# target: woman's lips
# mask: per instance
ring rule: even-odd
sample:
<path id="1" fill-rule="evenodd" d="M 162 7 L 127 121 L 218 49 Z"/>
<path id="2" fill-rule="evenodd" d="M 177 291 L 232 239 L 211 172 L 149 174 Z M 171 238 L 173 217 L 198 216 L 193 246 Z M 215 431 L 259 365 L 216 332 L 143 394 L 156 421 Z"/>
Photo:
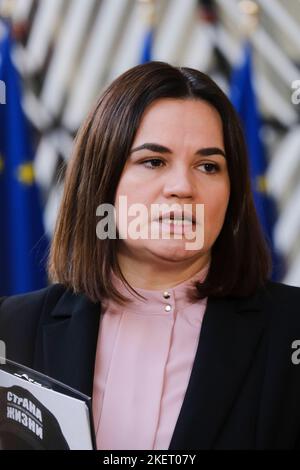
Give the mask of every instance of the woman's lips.
<path id="1" fill-rule="evenodd" d="M 163 219 L 159 221 L 159 222 L 162 232 L 167 232 L 171 234 L 182 234 L 195 230 L 196 224 L 196 223 L 189 220 Z"/>

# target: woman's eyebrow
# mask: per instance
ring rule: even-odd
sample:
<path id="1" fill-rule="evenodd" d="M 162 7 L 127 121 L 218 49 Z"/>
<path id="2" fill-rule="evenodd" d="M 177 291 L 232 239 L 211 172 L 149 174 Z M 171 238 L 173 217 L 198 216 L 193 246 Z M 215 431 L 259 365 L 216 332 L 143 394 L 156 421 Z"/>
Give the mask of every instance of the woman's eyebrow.
<path id="1" fill-rule="evenodd" d="M 172 153 L 172 150 L 162 145 L 155 143 L 145 143 L 135 148 L 134 148 L 130 151 L 130 155 L 131 154 L 140 150 L 144 150 L 144 149 L 159 153 Z M 225 159 L 226 157 L 225 153 L 221 148 L 217 147 L 205 147 L 207 148 L 201 148 L 194 153 L 201 156 L 222 155 Z"/>
<path id="2" fill-rule="evenodd" d="M 137 151 L 145 149 L 148 150 L 155 152 L 162 153 L 172 153 L 172 151 L 166 147 L 159 144 L 153 143 L 145 143 L 131 150 L 130 153 L 131 154 Z"/>
<path id="3" fill-rule="evenodd" d="M 201 156 L 220 155 L 226 158 L 225 151 L 218 147 L 208 147 L 206 148 L 202 148 L 196 151 L 196 154 Z"/>

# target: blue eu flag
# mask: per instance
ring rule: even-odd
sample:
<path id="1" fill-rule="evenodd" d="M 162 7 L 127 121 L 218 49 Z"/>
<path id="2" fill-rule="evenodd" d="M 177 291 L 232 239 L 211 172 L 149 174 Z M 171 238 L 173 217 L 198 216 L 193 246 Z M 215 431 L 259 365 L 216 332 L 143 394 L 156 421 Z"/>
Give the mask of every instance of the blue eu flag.
<path id="1" fill-rule="evenodd" d="M 275 203 L 267 192 L 265 176 L 267 165 L 266 157 L 261 137 L 261 118 L 259 113 L 254 90 L 252 78 L 252 67 L 251 46 L 246 42 L 243 57 L 243 62 L 233 70 L 230 94 L 230 98 L 240 117 L 242 122 L 248 150 L 253 193 L 256 209 L 264 232 L 272 253 L 273 269 L 272 278 L 279 281 L 283 275 L 283 264 L 274 246 L 273 239 L 273 229 L 276 218 L 276 212 Z"/>
<path id="2" fill-rule="evenodd" d="M 33 154 L 30 144 L 29 128 L 24 115 L 21 103 L 21 85 L 19 76 L 12 60 L 11 53 L 14 45 L 8 27 L 0 39 L 0 74 L 2 97 L 0 108 L 0 212 L 1 216 L 0 237 L 0 295 L 11 295 L 37 289 L 46 286 L 47 280 L 44 265 L 47 246 L 47 240 L 44 234 L 42 219 L 42 213 L 39 201 L 37 187 L 35 183 L 33 164 Z"/>
<path id="3" fill-rule="evenodd" d="M 154 31 L 153 27 L 150 26 L 148 30 L 146 32 L 144 39 L 143 47 L 140 62 L 141 64 L 146 63 L 152 60 L 152 54 L 154 35 Z"/>

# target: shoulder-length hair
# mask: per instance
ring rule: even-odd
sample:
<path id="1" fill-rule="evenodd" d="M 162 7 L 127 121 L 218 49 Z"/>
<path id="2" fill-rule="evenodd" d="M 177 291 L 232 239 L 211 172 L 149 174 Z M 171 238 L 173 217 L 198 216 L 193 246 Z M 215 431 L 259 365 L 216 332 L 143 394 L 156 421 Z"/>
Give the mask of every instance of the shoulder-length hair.
<path id="1" fill-rule="evenodd" d="M 124 280 L 119 268 L 116 254 L 118 240 L 107 239 L 99 240 L 96 234 L 96 207 L 104 203 L 114 204 L 115 194 L 124 166 L 143 115 L 148 106 L 156 100 L 164 98 L 204 100 L 212 105 L 218 112 L 222 120 L 225 150 L 230 181 L 230 197 L 223 227 L 212 248 L 210 268 L 205 281 L 197 284 L 197 297 L 249 296 L 266 282 L 270 269 L 270 255 L 255 210 L 251 189 L 246 148 L 242 130 L 236 112 L 227 97 L 212 79 L 199 71 L 184 67 L 174 67 L 164 62 L 150 62 L 130 69 L 117 78 L 103 93 L 81 127 L 76 137 L 73 153 L 67 169 L 63 195 L 50 252 L 48 267 L 50 279 L 63 284 L 77 293 L 85 293 L 94 303 L 106 297 L 123 302 L 124 298 L 113 285 L 111 273 L 115 273 Z"/>

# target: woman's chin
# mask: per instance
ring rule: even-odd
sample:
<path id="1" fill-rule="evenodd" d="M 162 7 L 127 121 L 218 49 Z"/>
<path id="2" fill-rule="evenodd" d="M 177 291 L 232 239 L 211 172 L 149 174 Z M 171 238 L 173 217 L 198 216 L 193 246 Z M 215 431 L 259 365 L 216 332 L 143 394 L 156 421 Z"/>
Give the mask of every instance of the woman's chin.
<path id="1" fill-rule="evenodd" d="M 174 261 L 181 261 L 185 260 L 189 258 L 193 258 L 200 250 L 199 249 L 195 250 L 189 248 L 189 242 L 185 240 L 178 240 L 171 239 L 167 240 L 163 240 L 151 241 L 148 246 L 145 247 L 147 251 L 160 258 L 165 260 Z"/>

